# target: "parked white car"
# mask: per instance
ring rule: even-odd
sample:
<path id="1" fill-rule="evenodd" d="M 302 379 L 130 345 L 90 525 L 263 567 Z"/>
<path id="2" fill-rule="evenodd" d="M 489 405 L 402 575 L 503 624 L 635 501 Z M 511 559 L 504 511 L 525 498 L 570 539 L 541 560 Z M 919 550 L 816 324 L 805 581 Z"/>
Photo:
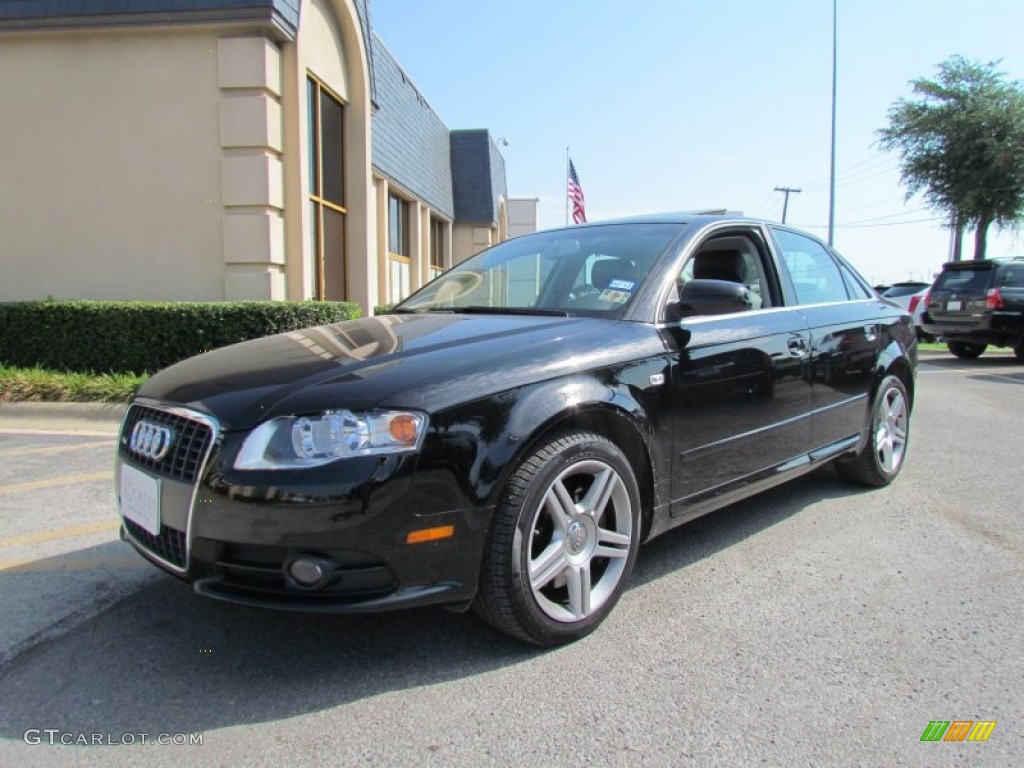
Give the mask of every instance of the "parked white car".
<path id="1" fill-rule="evenodd" d="M 917 281 L 896 282 L 880 295 L 899 305 L 905 309 L 912 315 L 918 339 L 924 341 L 929 341 L 933 338 L 923 330 L 921 316 L 927 303 L 925 299 L 930 289 L 931 284 Z"/>

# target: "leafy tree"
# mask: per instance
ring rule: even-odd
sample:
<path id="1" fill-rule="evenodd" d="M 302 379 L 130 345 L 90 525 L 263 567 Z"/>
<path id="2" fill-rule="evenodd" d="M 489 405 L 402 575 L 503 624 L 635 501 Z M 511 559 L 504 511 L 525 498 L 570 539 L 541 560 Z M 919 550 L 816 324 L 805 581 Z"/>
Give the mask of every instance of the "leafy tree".
<path id="1" fill-rule="evenodd" d="M 975 228 L 975 259 L 985 259 L 987 232 L 991 224 L 1017 229 L 1024 213 L 1024 89 L 1019 81 L 1008 82 L 996 68 L 998 61 L 984 64 L 955 55 L 939 65 L 937 79 L 920 78 L 910 82 L 917 100 L 898 99 L 889 110 L 889 126 L 878 131 L 882 149 L 900 152 L 901 179 L 908 191 L 908 198 L 921 191 L 927 204 L 948 216 L 957 233 L 955 258 L 959 259 L 959 234 L 965 226 Z"/>

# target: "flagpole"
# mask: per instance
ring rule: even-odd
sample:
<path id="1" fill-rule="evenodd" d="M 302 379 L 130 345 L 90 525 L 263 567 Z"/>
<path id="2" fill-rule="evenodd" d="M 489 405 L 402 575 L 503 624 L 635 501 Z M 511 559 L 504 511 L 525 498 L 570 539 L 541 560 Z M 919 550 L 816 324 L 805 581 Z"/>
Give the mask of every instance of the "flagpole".
<path id="1" fill-rule="evenodd" d="M 569 210 L 568 183 L 570 168 L 570 153 L 568 145 L 566 151 L 566 163 L 565 184 L 563 185 L 565 188 L 565 225 L 568 226 Z"/>

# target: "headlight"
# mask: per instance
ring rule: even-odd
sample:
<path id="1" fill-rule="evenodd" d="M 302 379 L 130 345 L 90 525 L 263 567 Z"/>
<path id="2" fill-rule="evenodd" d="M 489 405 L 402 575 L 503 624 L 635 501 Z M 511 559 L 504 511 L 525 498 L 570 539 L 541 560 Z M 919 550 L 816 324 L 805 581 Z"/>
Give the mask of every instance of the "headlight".
<path id="1" fill-rule="evenodd" d="M 343 458 L 415 451 L 419 448 L 426 424 L 426 416 L 422 413 L 403 411 L 378 411 L 363 413 L 340 410 L 309 416 L 276 418 L 258 426 L 247 436 L 234 462 L 234 468 L 244 470 L 293 469 L 319 466 Z"/>

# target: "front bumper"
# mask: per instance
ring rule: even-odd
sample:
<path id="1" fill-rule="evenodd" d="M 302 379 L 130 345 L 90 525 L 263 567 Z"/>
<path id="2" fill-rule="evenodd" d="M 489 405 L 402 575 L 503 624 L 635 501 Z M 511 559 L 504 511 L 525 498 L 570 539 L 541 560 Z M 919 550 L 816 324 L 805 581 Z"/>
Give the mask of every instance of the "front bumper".
<path id="1" fill-rule="evenodd" d="M 483 544 L 492 510 L 468 505 L 452 482 L 436 483 L 437 472 L 418 470 L 416 454 L 344 460 L 314 469 L 279 471 L 238 471 L 231 466 L 244 433 L 222 433 L 214 418 L 189 409 L 148 401 L 134 403 L 126 416 L 119 441 L 115 479 L 124 538 L 147 560 L 193 585 L 196 593 L 229 602 L 283 609 L 324 612 L 366 612 L 432 604 L 468 605 L 475 593 Z M 180 473 L 181 456 L 171 455 L 157 462 L 137 456 L 128 445 L 133 426 L 144 418 L 180 430 L 199 425 L 201 434 L 190 446 L 192 471 Z M 122 475 L 127 465 L 158 479 L 159 525 L 155 532 L 127 516 L 121 499 Z M 301 585 L 291 576 L 287 565 L 304 554 L 327 566 L 327 576 L 314 587 Z M 409 544 L 409 533 L 451 525 L 454 534 L 444 539 Z"/>

